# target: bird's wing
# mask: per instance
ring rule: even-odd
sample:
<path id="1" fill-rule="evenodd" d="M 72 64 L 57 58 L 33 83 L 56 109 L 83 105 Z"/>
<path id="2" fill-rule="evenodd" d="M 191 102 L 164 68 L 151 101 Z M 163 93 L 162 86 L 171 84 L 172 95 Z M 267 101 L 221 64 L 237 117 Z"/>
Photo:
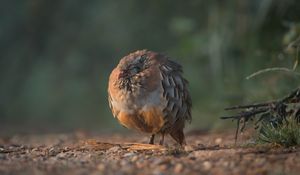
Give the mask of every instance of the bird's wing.
<path id="1" fill-rule="evenodd" d="M 179 119 L 190 122 L 192 118 L 191 115 L 191 105 L 192 107 L 191 98 L 188 89 L 188 81 L 183 78 L 182 75 L 182 66 L 177 63 L 170 60 L 167 60 L 167 61 L 160 65 L 161 79 L 162 86 L 163 90 L 163 98 L 165 98 L 167 102 L 167 104 L 164 110 L 165 121 L 167 122 L 165 127 L 171 126 Z"/>

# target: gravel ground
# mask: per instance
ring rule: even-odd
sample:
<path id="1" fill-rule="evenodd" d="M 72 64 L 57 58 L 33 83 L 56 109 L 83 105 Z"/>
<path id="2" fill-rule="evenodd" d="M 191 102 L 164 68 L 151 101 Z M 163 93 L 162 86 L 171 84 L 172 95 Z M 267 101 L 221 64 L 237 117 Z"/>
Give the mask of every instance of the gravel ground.
<path id="1" fill-rule="evenodd" d="M 249 140 L 249 135 L 241 136 L 239 141 L 235 146 L 233 132 L 217 133 L 206 133 L 194 131 L 187 134 L 187 139 L 188 145 L 183 148 L 181 148 L 168 138 L 165 146 L 142 144 L 147 142 L 148 138 L 142 135 L 130 134 L 126 134 L 98 135 L 79 132 L 72 134 L 19 135 L 0 138 L 0 174 L 106 174 L 155 174 L 159 175 L 164 174 L 298 174 L 300 171 L 300 147 L 285 148 L 274 145 L 254 145 L 250 143 L 246 144 Z"/>

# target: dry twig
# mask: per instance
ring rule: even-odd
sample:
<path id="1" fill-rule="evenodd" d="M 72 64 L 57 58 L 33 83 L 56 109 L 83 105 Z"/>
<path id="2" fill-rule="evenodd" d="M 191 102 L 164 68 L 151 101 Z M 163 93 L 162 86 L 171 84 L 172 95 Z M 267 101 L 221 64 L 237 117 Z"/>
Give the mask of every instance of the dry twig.
<path id="1" fill-rule="evenodd" d="M 224 109 L 227 110 L 242 110 L 237 115 L 231 116 L 225 116 L 220 118 L 223 119 L 229 119 L 236 120 L 237 122 L 237 126 L 235 136 L 235 142 L 237 141 L 238 133 L 243 131 L 246 125 L 246 124 L 249 120 L 253 120 L 257 117 L 259 117 L 256 123 L 257 124 L 262 121 L 263 121 L 265 117 L 274 116 L 274 112 L 277 116 L 281 117 L 282 120 L 286 120 L 286 116 L 290 113 L 286 110 L 287 105 L 290 104 L 296 103 L 300 103 L 300 87 L 299 87 L 288 95 L 281 99 L 268 102 L 255 104 L 247 105 L 240 105 L 227 108 Z M 240 129 L 240 124 L 243 120 L 243 124 L 241 128 Z"/>

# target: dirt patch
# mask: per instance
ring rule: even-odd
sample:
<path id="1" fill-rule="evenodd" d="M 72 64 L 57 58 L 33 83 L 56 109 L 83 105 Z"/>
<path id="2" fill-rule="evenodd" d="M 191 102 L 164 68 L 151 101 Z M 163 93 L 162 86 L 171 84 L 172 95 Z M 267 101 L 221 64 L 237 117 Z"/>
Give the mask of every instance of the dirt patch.
<path id="1" fill-rule="evenodd" d="M 92 135 L 83 133 L 65 134 L 15 136 L 7 138 L 0 138 L 0 174 L 297 174 L 300 170 L 300 147 L 285 148 L 274 145 L 253 146 L 245 144 L 248 136 L 239 139 L 244 142 L 234 144 L 234 137 L 232 133 L 205 133 L 191 132 L 187 137 L 188 145 L 183 149 L 175 145 L 172 140 L 166 139 L 166 146 L 152 145 L 146 144 L 148 139 L 142 135 L 127 134 L 127 135 L 116 134 L 112 135 Z"/>

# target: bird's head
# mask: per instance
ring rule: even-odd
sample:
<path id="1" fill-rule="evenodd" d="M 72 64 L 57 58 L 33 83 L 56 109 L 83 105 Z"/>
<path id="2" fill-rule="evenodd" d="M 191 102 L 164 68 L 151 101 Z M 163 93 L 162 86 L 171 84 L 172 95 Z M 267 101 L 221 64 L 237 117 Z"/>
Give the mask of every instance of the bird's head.
<path id="1" fill-rule="evenodd" d="M 146 53 L 144 54 L 134 54 L 123 58 L 120 62 L 119 66 L 120 72 L 118 76 L 118 79 L 128 79 L 132 77 L 133 77 L 147 68 L 147 62 L 148 58 Z"/>
<path id="2" fill-rule="evenodd" d="M 148 54 L 148 51 L 144 50 L 142 50 L 133 53 L 129 55 L 122 58 L 118 66 L 119 71 L 118 78 L 117 76 L 119 86 L 121 89 L 125 89 L 129 91 L 131 91 L 133 87 L 135 87 L 139 84 L 141 80 L 140 79 L 142 72 L 148 68 L 149 66 L 149 62 L 150 58 Z"/>

